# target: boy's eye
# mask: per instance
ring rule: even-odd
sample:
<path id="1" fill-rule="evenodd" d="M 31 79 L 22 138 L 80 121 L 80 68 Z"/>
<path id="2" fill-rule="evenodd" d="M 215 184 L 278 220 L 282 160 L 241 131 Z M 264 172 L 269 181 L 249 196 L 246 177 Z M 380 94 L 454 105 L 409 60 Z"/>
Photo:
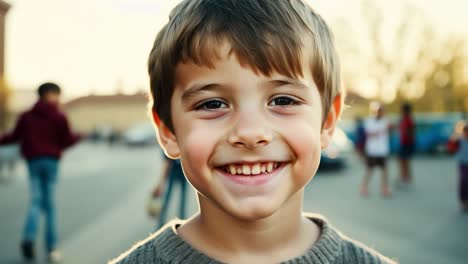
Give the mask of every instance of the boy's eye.
<path id="1" fill-rule="evenodd" d="M 277 106 L 283 106 L 294 105 L 298 104 L 298 101 L 292 98 L 284 96 L 280 96 L 273 99 L 270 103 L 270 105 Z"/>
<path id="2" fill-rule="evenodd" d="M 203 102 L 205 103 L 200 104 L 195 107 L 195 110 L 213 110 L 223 108 L 227 108 L 227 105 L 223 102 L 219 100 L 211 100 L 207 101 Z"/>

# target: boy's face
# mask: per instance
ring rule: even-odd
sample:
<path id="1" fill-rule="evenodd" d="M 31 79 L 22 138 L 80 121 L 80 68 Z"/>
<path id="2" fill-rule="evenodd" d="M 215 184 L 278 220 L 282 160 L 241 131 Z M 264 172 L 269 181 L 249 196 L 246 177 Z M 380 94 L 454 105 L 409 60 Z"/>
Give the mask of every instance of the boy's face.
<path id="1" fill-rule="evenodd" d="M 239 219 L 252 220 L 266 217 L 277 211 L 294 194 L 301 190 L 315 174 L 319 164 L 321 148 L 328 146 L 341 105 L 339 95 L 335 100 L 330 113 L 322 128 L 322 109 L 321 98 L 308 68 L 304 68 L 307 73 L 303 79 L 293 79 L 275 73 L 269 77 L 255 74 L 250 68 L 241 66 L 235 56 L 230 56 L 227 51 L 221 53 L 221 59 L 216 61 L 213 69 L 189 63 L 179 64 L 176 69 L 176 80 L 171 103 L 172 119 L 175 133 L 171 133 L 164 124 L 159 124 L 159 133 L 160 141 L 168 154 L 173 157 L 181 157 L 185 175 L 192 185 L 208 200 L 226 213 Z"/>

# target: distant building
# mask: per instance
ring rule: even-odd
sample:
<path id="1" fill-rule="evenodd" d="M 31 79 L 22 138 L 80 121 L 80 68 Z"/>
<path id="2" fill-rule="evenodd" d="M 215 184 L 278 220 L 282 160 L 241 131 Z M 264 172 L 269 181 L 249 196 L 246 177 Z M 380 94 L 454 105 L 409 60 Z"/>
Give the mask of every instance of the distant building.
<path id="1" fill-rule="evenodd" d="M 64 103 L 61 107 L 67 115 L 73 129 L 82 132 L 90 132 L 97 128 L 111 128 L 119 131 L 123 131 L 134 125 L 148 120 L 147 109 L 147 99 L 145 94 L 141 93 L 132 95 L 92 95 L 80 97 Z M 37 100 L 38 96 L 36 90 L 24 89 L 14 89 L 11 94 L 8 103 L 9 115 L 6 128 L 9 130 L 13 128 L 19 115 L 33 106 Z"/>
<path id="2" fill-rule="evenodd" d="M 148 100 L 146 94 L 140 93 L 132 95 L 91 95 L 77 98 L 68 102 L 63 105 L 63 109 L 67 114 L 73 129 L 82 132 L 90 132 L 97 128 L 109 127 L 117 131 L 123 131 L 141 122 L 149 121 L 148 115 L 147 104 Z"/>
<path id="3" fill-rule="evenodd" d="M 4 65 L 5 37 L 5 17 L 7 13 L 10 8 L 9 4 L 5 2 L 0 0 L 0 76 L 3 77 L 4 71 Z"/>
<path id="4" fill-rule="evenodd" d="M 6 89 L 5 91 L 6 86 L 4 82 L 4 64 L 5 44 L 4 46 L 5 40 L 5 18 L 7 13 L 11 6 L 5 2 L 0 0 L 0 132 L 4 129 L 8 122 L 7 118 L 6 97 Z"/>

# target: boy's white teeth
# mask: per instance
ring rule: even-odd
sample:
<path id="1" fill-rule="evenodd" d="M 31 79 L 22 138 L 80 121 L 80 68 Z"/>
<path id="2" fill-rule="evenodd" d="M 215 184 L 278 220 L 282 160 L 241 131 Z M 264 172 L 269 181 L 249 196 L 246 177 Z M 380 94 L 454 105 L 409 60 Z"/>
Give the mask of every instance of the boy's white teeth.
<path id="1" fill-rule="evenodd" d="M 273 163 L 269 163 L 268 162 L 267 167 L 266 169 L 269 174 L 273 169 Z"/>
<path id="2" fill-rule="evenodd" d="M 242 173 L 246 175 L 250 175 L 251 173 L 251 171 L 249 165 L 243 165 L 242 168 Z"/>
<path id="3" fill-rule="evenodd" d="M 256 175 L 264 173 L 270 173 L 275 169 L 279 167 L 280 163 L 276 162 L 267 162 L 267 163 L 245 164 L 239 165 L 228 165 L 224 167 L 224 171 L 234 175 Z"/>
<path id="4" fill-rule="evenodd" d="M 252 166 L 251 174 L 260 174 L 260 164 L 256 164 Z"/>
<path id="5" fill-rule="evenodd" d="M 235 166 L 233 165 L 229 165 L 229 172 L 232 174 L 236 174 L 237 171 Z"/>

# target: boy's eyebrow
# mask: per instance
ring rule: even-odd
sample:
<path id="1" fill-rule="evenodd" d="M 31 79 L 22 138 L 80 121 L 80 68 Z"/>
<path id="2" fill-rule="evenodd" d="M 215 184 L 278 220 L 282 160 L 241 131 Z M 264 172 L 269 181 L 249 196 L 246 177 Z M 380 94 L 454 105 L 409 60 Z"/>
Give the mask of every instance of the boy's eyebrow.
<path id="1" fill-rule="evenodd" d="M 213 83 L 215 84 L 195 84 L 190 87 L 185 91 L 183 92 L 182 97 L 182 101 L 186 101 L 191 97 L 192 97 L 197 94 L 204 91 L 211 91 L 217 89 L 221 85 Z"/>
<path id="2" fill-rule="evenodd" d="M 270 85 L 273 84 L 275 88 L 276 87 L 286 85 L 292 85 L 293 87 L 300 88 L 308 88 L 308 86 L 301 81 L 296 79 L 288 78 L 275 78 L 277 79 L 269 80 L 268 80 L 263 83 L 271 87 Z"/>

